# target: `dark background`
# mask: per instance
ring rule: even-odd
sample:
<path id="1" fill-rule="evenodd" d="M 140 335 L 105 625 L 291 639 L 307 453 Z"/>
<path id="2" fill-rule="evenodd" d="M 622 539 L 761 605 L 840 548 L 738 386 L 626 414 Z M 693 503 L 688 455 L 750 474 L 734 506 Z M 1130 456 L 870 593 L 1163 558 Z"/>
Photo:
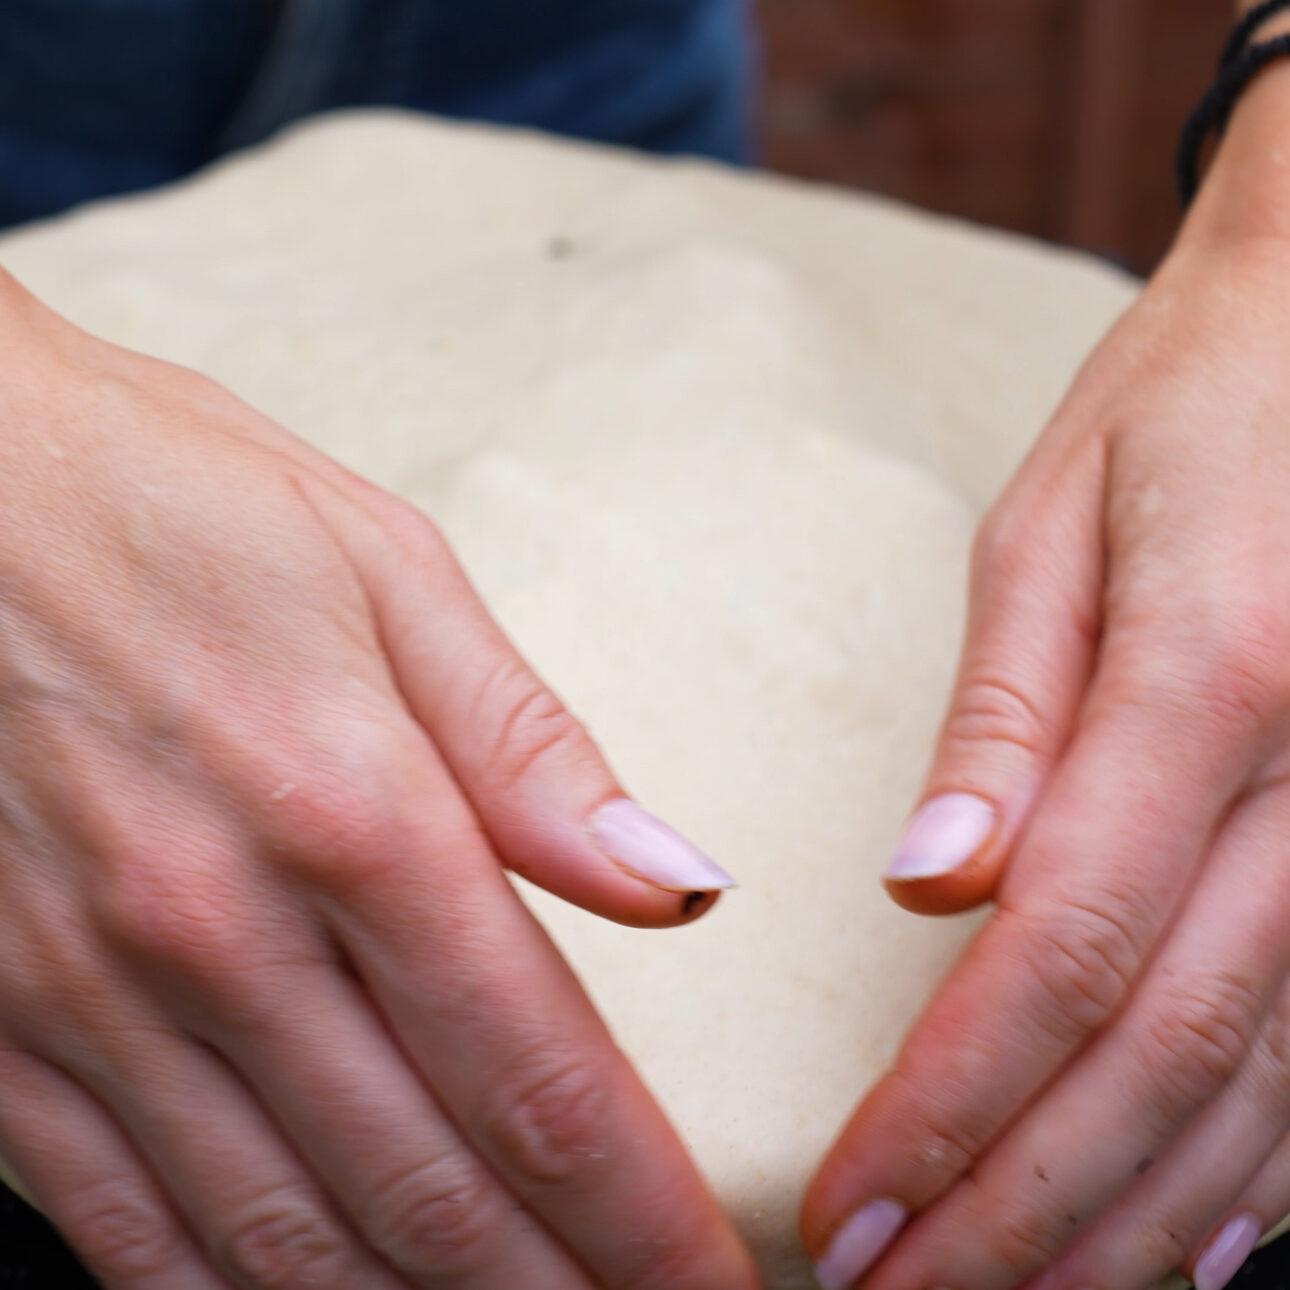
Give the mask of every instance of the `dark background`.
<path id="1" fill-rule="evenodd" d="M 1235 0 L 758 0 L 766 40 L 767 92 L 763 126 L 765 160 L 775 169 L 894 195 L 934 209 L 1098 251 L 1141 272 L 1149 270 L 1166 248 L 1176 227 L 1178 209 L 1172 185 L 1172 159 L 1178 128 L 1214 73 L 1217 54 L 1234 14 Z"/>

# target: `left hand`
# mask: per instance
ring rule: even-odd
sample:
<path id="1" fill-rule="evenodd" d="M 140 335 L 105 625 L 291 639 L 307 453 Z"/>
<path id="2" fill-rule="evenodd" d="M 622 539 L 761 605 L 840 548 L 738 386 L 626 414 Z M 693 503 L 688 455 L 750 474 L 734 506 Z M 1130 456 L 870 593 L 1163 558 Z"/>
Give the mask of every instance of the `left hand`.
<path id="1" fill-rule="evenodd" d="M 1234 1274 L 1256 1239 L 1290 1210 L 1290 234 L 1284 214 L 1255 230 L 1243 222 L 1273 207 L 1246 199 L 1257 161 L 1257 119 L 1225 147 L 1202 201 L 1164 267 L 1094 355 L 977 538 L 967 645 L 923 805 L 900 849 L 888 889 L 908 908 L 939 913 L 995 898 L 998 908 L 910 1034 L 894 1067 L 864 1101 L 819 1173 L 805 1205 L 803 1235 L 826 1290 L 847 1290 L 868 1270 L 864 1290 L 1009 1290 L 1142 1290 L 1179 1266 L 1214 1290 Z"/>

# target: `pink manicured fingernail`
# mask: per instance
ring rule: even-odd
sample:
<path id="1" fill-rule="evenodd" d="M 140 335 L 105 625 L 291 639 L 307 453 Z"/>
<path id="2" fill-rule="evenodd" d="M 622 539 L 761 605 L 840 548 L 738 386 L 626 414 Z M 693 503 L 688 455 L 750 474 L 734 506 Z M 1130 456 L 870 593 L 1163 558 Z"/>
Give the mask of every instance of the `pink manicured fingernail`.
<path id="1" fill-rule="evenodd" d="M 886 873 L 887 879 L 914 880 L 939 876 L 952 872 L 972 858 L 995 830 L 997 818 L 995 808 L 982 798 L 962 793 L 951 793 L 932 798 L 919 809 L 909 823 Z"/>
<path id="2" fill-rule="evenodd" d="M 849 1290 L 872 1265 L 890 1244 L 908 1219 L 908 1213 L 903 1206 L 893 1200 L 881 1199 L 870 1203 L 853 1215 L 837 1232 L 823 1257 L 815 1265 L 815 1276 L 823 1290 Z"/>
<path id="3" fill-rule="evenodd" d="M 617 799 L 604 804 L 592 815 L 589 827 L 599 846 L 620 866 L 639 878 L 665 890 L 683 892 L 724 890 L 735 886 L 735 880 L 680 834 L 629 799 Z"/>
<path id="4" fill-rule="evenodd" d="M 1243 1215 L 1227 1223 L 1214 1238 L 1197 1261 L 1194 1278 L 1196 1290 L 1221 1290 L 1233 1280 L 1257 1245 L 1262 1235 L 1262 1224 L 1252 1216 Z"/>

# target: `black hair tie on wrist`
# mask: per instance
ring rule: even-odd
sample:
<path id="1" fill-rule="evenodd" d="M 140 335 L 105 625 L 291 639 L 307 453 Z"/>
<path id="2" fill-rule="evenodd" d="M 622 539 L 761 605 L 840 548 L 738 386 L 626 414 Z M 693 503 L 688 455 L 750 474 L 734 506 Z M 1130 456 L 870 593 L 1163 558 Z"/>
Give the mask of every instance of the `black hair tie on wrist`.
<path id="1" fill-rule="evenodd" d="M 1290 0 L 1262 0 L 1243 15 L 1236 24 L 1225 45 L 1219 61 L 1220 69 L 1237 59 L 1243 52 L 1259 28 L 1268 20 L 1279 12 L 1290 9 Z"/>
<path id="2" fill-rule="evenodd" d="M 1290 55 L 1290 33 L 1254 44 L 1249 43 L 1260 26 L 1276 13 L 1290 10 L 1290 0 L 1263 0 L 1242 17 L 1235 27 L 1222 52 L 1218 74 L 1213 84 L 1186 122 L 1181 133 L 1176 158 L 1176 179 L 1181 205 L 1185 211 L 1194 199 L 1200 184 L 1200 156 L 1210 132 L 1222 135 L 1238 100 L 1251 81 L 1271 63 Z"/>

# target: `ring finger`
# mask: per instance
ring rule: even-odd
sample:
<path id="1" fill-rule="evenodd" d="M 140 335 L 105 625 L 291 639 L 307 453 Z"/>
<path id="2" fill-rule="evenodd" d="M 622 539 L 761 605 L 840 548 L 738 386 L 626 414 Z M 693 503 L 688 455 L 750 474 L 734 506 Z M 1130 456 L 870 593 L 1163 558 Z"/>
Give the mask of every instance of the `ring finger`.
<path id="1" fill-rule="evenodd" d="M 1029 1290 L 1063 1290 L 1075 1286 L 1098 1290 L 1141 1290 L 1188 1262 L 1189 1251 L 1197 1270 L 1206 1272 L 1204 1290 L 1216 1290 L 1237 1271 L 1254 1244 L 1290 1207 L 1290 1101 L 1290 1076 L 1285 1063 L 1290 1039 L 1290 991 L 1286 990 L 1272 1011 L 1246 1063 L 1219 1099 L 1206 1108 L 1142 1177 L 1082 1233 L 1074 1245 L 1029 1286 Z M 1218 1275 L 1235 1261 L 1228 1277 Z"/>
<path id="2" fill-rule="evenodd" d="M 193 1012 L 187 1023 L 216 1053 L 182 1040 L 118 1044 L 106 1070 L 89 1075 L 177 1193 L 196 1230 L 210 1233 L 219 1262 L 252 1287 L 302 1283 L 340 1290 L 359 1285 L 377 1290 L 483 1290 L 520 1283 L 535 1290 L 589 1290 L 589 1284 L 560 1247 L 525 1214 L 455 1132 L 355 986 L 328 963 L 281 969 L 259 989 L 225 980 L 221 999 Z"/>

